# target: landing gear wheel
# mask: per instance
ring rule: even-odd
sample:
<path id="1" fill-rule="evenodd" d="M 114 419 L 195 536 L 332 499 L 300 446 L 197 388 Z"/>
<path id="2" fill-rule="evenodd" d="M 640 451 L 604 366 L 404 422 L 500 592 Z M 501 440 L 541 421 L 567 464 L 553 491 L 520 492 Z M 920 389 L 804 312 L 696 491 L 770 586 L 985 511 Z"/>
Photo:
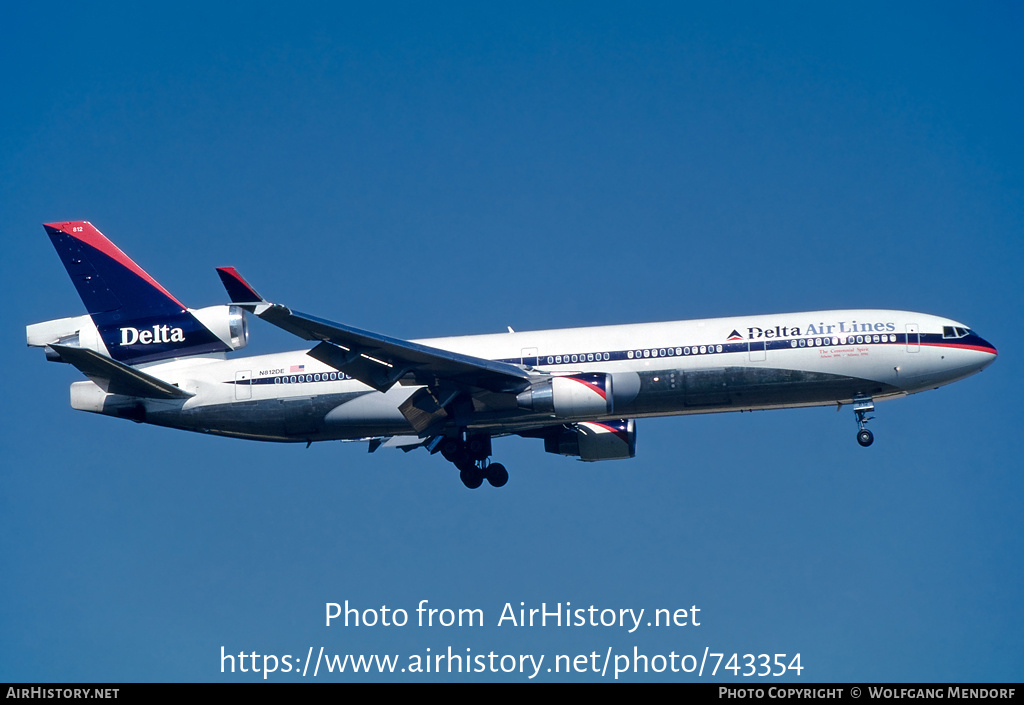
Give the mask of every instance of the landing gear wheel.
<path id="1" fill-rule="evenodd" d="M 491 454 L 491 437 L 486 434 L 467 435 L 464 441 L 462 437 L 463 430 L 458 437 L 452 436 L 443 438 L 438 449 L 445 458 L 456 466 L 460 473 L 460 480 L 468 489 L 478 489 L 485 479 L 494 487 L 502 487 L 507 483 L 509 475 L 504 466 L 498 463 L 488 463 L 488 459 Z"/>
<path id="2" fill-rule="evenodd" d="M 486 479 L 494 488 L 502 487 L 506 484 L 509 478 L 509 474 L 503 465 L 499 463 L 491 463 L 486 469 Z"/>
<path id="3" fill-rule="evenodd" d="M 859 428 L 857 435 L 857 441 L 863 447 L 869 447 L 873 442 L 873 434 L 866 427 L 867 422 L 874 418 L 868 415 L 874 410 L 874 403 L 870 396 L 862 395 L 858 395 L 853 398 L 853 407 Z"/>
<path id="4" fill-rule="evenodd" d="M 447 460 L 454 463 L 458 461 L 463 453 L 463 445 L 458 439 L 448 438 L 441 442 L 440 451 L 443 457 Z"/>
<path id="5" fill-rule="evenodd" d="M 472 489 L 477 489 L 482 485 L 484 477 L 482 472 L 478 469 L 474 467 L 461 470 L 460 473 L 460 479 L 467 488 Z"/>
<path id="6" fill-rule="evenodd" d="M 872 432 L 867 429 L 861 429 L 857 434 L 857 441 L 862 447 L 866 447 L 870 446 L 873 442 L 873 436 Z"/>

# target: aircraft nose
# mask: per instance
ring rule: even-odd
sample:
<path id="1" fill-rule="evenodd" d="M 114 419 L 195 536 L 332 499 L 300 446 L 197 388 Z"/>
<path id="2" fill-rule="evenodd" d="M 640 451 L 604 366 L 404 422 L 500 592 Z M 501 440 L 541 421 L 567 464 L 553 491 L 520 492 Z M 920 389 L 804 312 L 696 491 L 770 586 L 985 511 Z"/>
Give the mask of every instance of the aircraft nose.
<path id="1" fill-rule="evenodd" d="M 979 336 L 975 335 L 973 343 L 971 347 L 979 352 L 986 354 L 986 358 L 981 367 L 985 367 L 994 362 L 998 354 L 996 348 L 989 342 Z"/>
<path id="2" fill-rule="evenodd" d="M 978 338 L 978 349 L 983 353 L 987 353 L 993 357 L 989 362 L 990 363 L 995 360 L 995 358 L 998 354 L 993 344 L 989 342 L 979 335 Z"/>

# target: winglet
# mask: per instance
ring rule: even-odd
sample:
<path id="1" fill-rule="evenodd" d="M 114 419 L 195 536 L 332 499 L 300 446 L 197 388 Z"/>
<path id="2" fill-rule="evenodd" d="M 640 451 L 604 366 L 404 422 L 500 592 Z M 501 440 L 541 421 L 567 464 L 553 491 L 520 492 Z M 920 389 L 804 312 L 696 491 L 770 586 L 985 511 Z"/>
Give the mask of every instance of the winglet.
<path id="1" fill-rule="evenodd" d="M 217 271 L 231 301 L 237 305 L 241 305 L 251 311 L 256 309 L 258 305 L 268 303 L 233 267 L 218 267 Z"/>

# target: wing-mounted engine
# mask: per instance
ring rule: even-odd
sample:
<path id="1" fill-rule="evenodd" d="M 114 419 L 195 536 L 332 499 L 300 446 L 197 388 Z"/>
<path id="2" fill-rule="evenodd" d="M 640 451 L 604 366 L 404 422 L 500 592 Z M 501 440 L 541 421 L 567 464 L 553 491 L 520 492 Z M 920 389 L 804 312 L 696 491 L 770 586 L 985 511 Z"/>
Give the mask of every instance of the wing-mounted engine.
<path id="1" fill-rule="evenodd" d="M 548 378 L 534 384 L 528 389 L 517 395 L 517 402 L 520 408 L 542 413 L 550 413 L 563 418 L 593 417 L 613 413 L 612 375 L 601 373 L 587 373 L 568 376 L 561 376 Z"/>
<path id="2" fill-rule="evenodd" d="M 516 396 L 519 408 L 544 413 L 549 413 L 561 418 L 593 418 L 615 413 L 616 407 L 622 407 L 633 401 L 639 389 L 639 376 L 634 372 L 609 374 L 605 373 L 583 373 L 571 375 L 550 377 L 534 383 L 531 387 Z"/>
<path id="3" fill-rule="evenodd" d="M 567 425 L 544 437 L 546 452 L 578 457 L 584 461 L 593 461 L 631 458 L 635 456 L 636 438 L 635 421 L 630 419 L 602 422 L 581 422 Z"/>

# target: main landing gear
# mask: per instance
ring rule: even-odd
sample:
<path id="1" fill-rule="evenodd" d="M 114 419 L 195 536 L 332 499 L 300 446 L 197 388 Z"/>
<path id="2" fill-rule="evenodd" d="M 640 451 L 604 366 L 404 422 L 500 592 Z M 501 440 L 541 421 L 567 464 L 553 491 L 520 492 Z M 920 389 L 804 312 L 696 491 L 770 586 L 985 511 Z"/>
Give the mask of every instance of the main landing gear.
<path id="1" fill-rule="evenodd" d="M 446 438 L 441 442 L 440 451 L 444 457 L 455 465 L 460 470 L 460 479 L 467 488 L 474 489 L 479 488 L 485 479 L 494 487 L 503 487 L 510 477 L 503 464 L 488 462 L 491 451 L 490 435 L 469 435 L 464 441 L 460 438 Z"/>
<path id="2" fill-rule="evenodd" d="M 867 422 L 875 417 L 868 416 L 868 414 L 874 411 L 874 405 L 871 397 L 855 397 L 853 400 L 854 406 L 854 410 L 859 428 L 857 435 L 857 441 L 863 447 L 869 447 L 873 442 L 873 435 L 871 431 L 866 428 Z"/>

